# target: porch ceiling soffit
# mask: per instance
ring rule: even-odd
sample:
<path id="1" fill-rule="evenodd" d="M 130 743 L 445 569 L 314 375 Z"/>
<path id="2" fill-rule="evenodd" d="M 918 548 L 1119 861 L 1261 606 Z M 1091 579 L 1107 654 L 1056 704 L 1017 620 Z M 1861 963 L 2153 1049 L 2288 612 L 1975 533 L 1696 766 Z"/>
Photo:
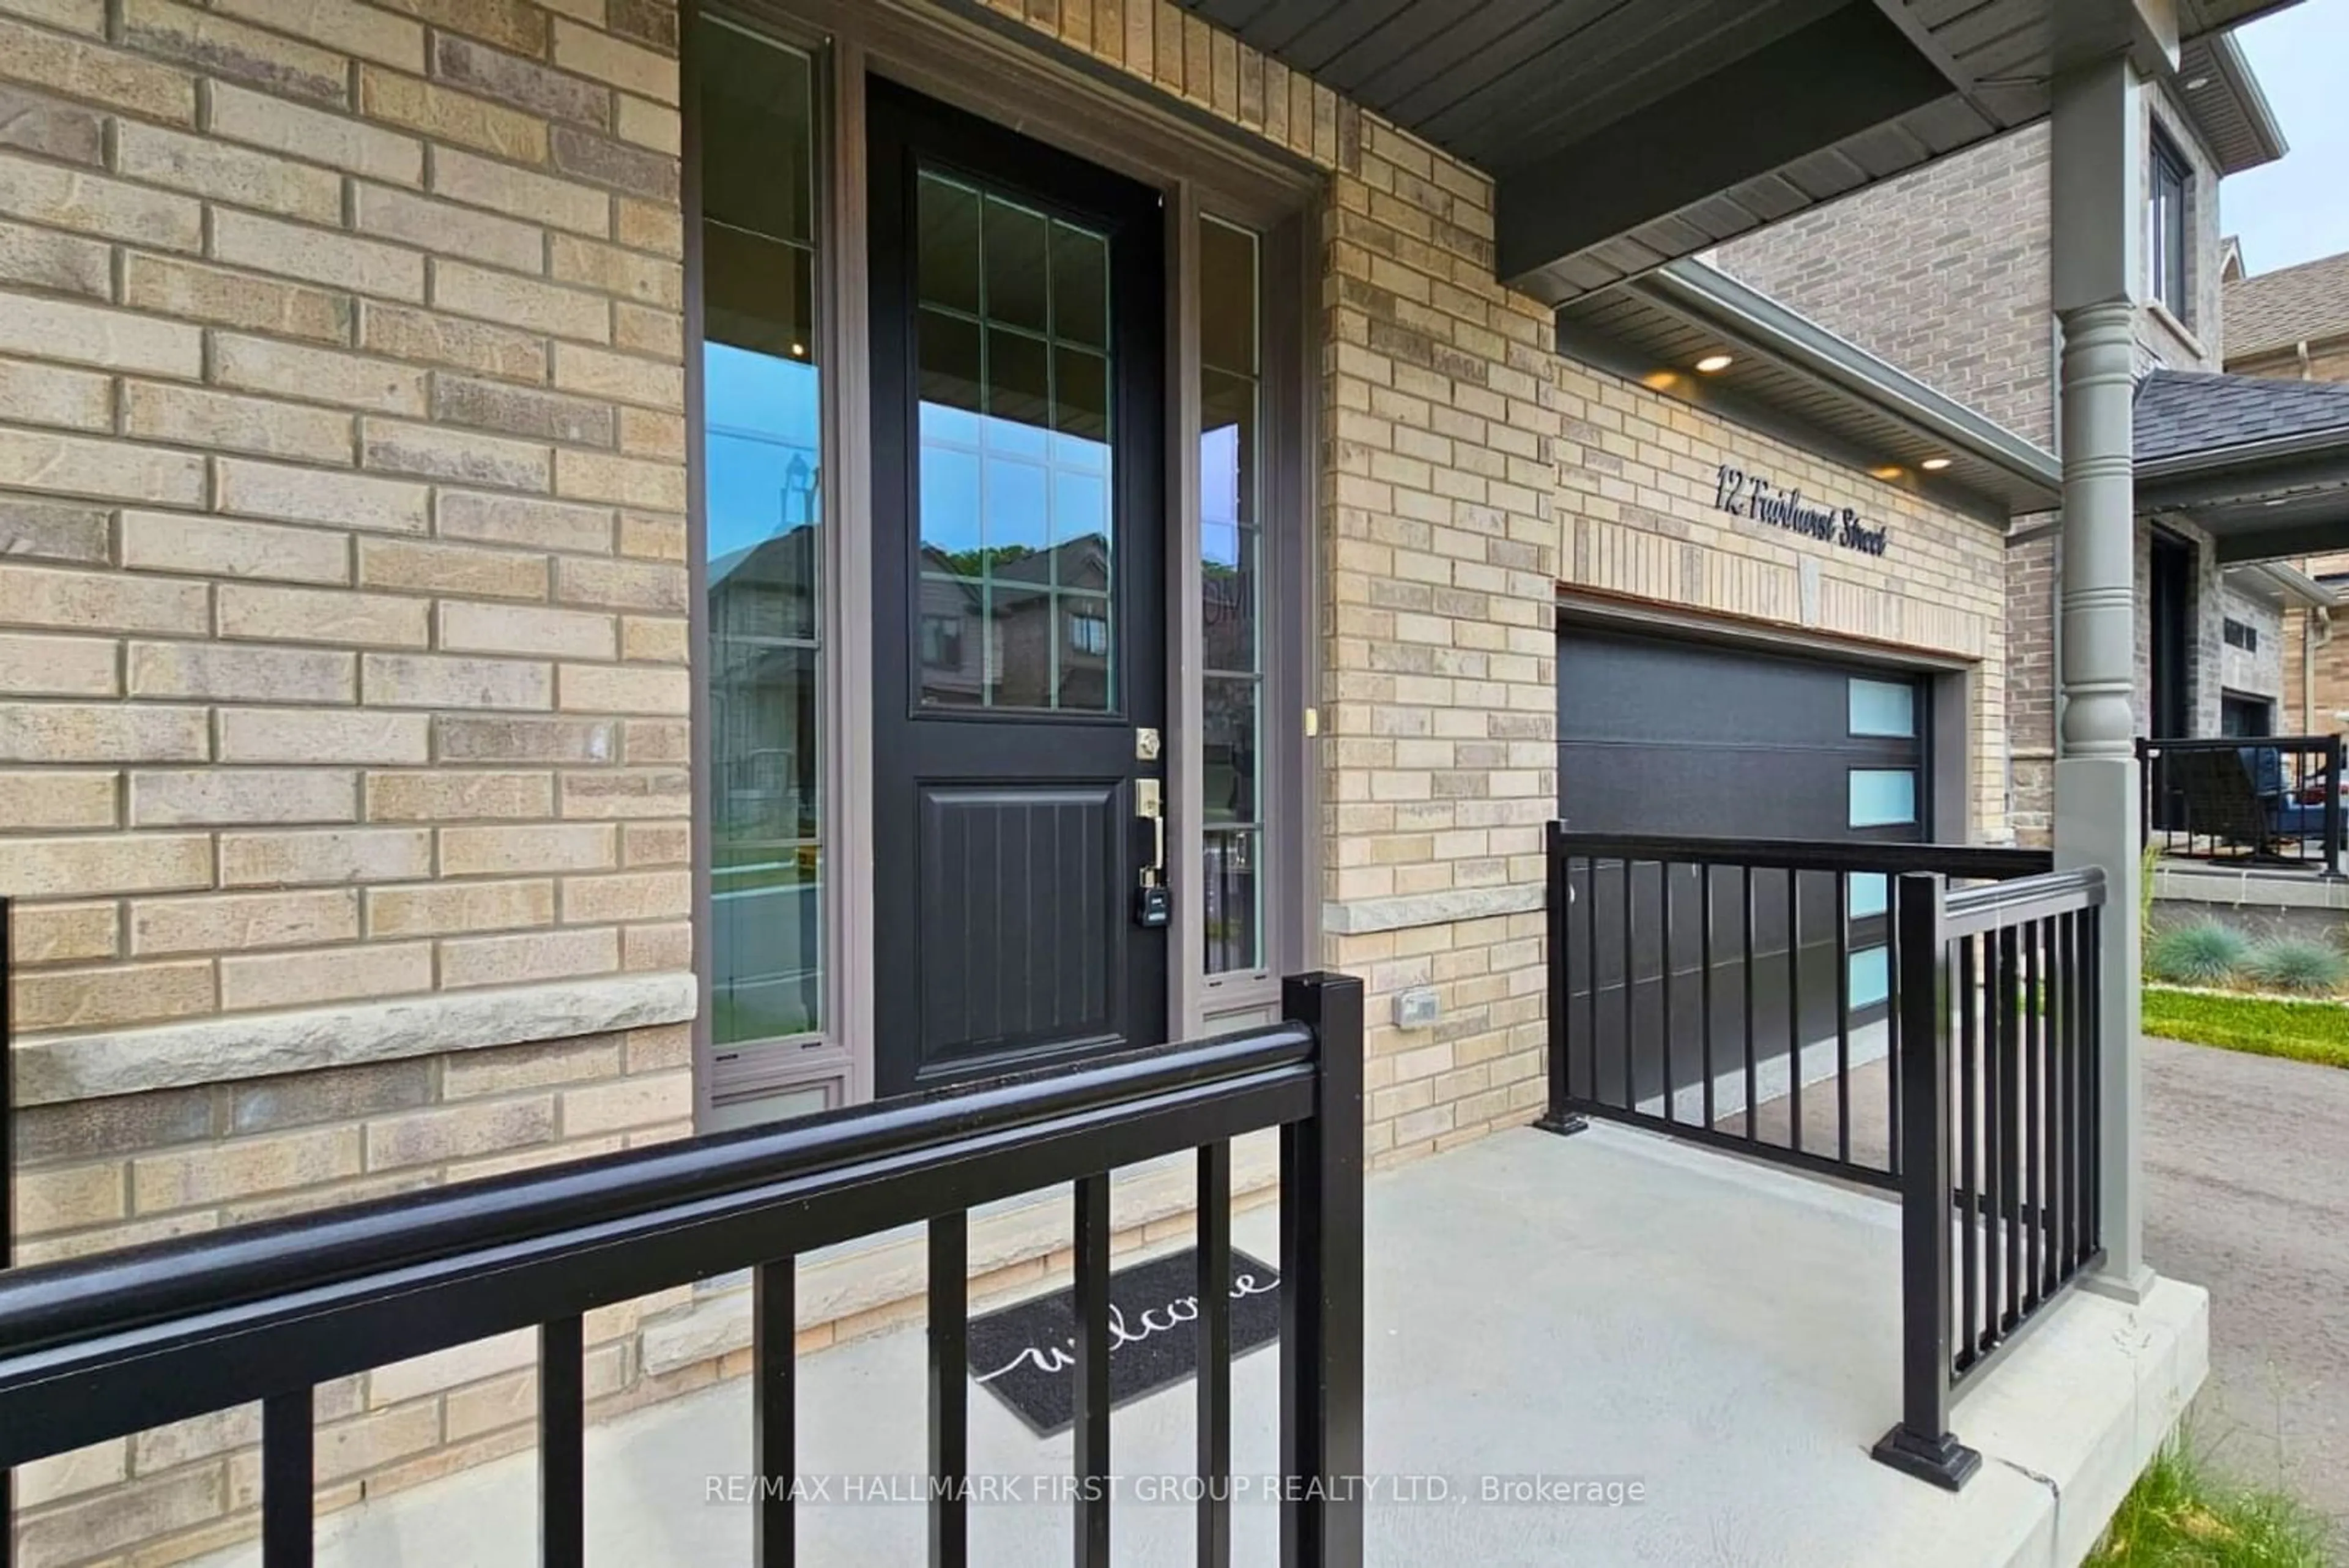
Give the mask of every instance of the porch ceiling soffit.
<path id="1" fill-rule="evenodd" d="M 2276 7 L 2273 0 L 1179 0 L 1179 4 L 1366 108 L 1496 176 L 1496 275 L 1515 287 L 1558 306 L 2046 116 L 2049 77 L 2060 58 L 2128 47 L 2148 72 L 2170 68 L 2179 43 Z"/>
<path id="2" fill-rule="evenodd" d="M 1704 263 L 1684 259 L 1561 308 L 1558 317 L 1560 348 L 1727 419 L 1891 482 L 1910 483 L 1920 495 L 2002 525 L 2012 516 L 2051 510 L 2060 504 L 2061 466 L 2053 454 L 1779 303 Z M 1716 375 L 1699 375 L 1690 369 L 1702 357 L 1726 350 L 1733 365 Z M 1947 469 L 1929 473 L 1921 465 L 1930 459 L 1948 459 Z"/>

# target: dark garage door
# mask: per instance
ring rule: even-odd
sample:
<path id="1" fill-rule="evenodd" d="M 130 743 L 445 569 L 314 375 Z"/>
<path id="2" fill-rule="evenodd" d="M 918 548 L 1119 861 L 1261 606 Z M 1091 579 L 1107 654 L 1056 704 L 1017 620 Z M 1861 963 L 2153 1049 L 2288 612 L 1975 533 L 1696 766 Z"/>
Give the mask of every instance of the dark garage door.
<path id="1" fill-rule="evenodd" d="M 1902 672 L 1707 643 L 1573 628 L 1558 636 L 1558 770 L 1560 813 L 1569 831 L 1741 838 L 1915 841 L 1930 822 L 1927 684 Z M 1666 1080 L 1687 1099 L 1709 1074 L 1723 1090 L 1723 1105 L 1743 1105 L 1739 1073 L 1745 1036 L 1744 998 L 1753 997 L 1754 1037 L 1764 1054 L 1758 1097 L 1786 1078 L 1787 1010 L 1799 1004 L 1803 1038 L 1821 1049 L 1844 1027 L 1865 1032 L 1882 1020 L 1889 976 L 1885 882 L 1856 877 L 1848 886 L 1844 987 L 1837 988 L 1837 888 L 1829 874 L 1803 874 L 1793 890 L 1784 871 L 1713 872 L 1713 1040 L 1701 1035 L 1705 898 L 1694 867 L 1676 868 L 1668 900 L 1660 867 L 1640 864 L 1631 874 L 1628 919 L 1623 867 L 1601 861 L 1595 877 L 1575 873 L 1568 939 L 1578 955 L 1595 953 L 1596 996 L 1578 963 L 1566 1023 L 1595 1032 L 1598 1083 L 1571 1087 L 1617 1101 L 1627 1067 L 1638 1098 L 1657 1112 Z M 1789 957 L 1790 909 L 1799 919 L 1800 940 Z"/>
<path id="2" fill-rule="evenodd" d="M 1560 808 L 1570 831 L 1677 834 L 1783 838 L 1918 840 L 1927 815 L 1924 744 L 1925 694 L 1914 679 L 1896 672 L 1694 642 L 1568 629 L 1558 639 L 1558 768 Z"/>

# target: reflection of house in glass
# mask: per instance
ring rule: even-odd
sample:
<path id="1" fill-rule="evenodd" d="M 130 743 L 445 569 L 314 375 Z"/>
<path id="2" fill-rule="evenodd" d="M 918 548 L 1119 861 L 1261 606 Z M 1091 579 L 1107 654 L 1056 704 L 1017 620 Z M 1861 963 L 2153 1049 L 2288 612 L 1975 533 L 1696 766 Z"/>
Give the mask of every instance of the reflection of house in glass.
<path id="1" fill-rule="evenodd" d="M 1104 535 L 1091 533 L 1043 552 L 1015 546 L 991 551 L 946 552 L 925 546 L 917 647 L 924 701 L 929 704 L 1103 711 L 1112 707 L 1111 546 Z"/>
<path id="2" fill-rule="evenodd" d="M 814 655 L 816 529 L 803 523 L 789 532 L 711 563 L 708 611 L 711 646 L 713 799 L 716 829 L 721 838 L 736 835 L 792 841 L 816 836 Z"/>
<path id="3" fill-rule="evenodd" d="M 780 531 L 710 561 L 708 600 L 712 846 L 712 942 L 720 982 L 715 998 L 714 1038 L 719 1043 L 802 1033 L 818 1023 L 820 970 L 819 648 L 816 473 L 809 454 L 776 441 L 736 437 L 711 442 L 712 535 L 730 537 L 740 538 L 765 523 Z"/>

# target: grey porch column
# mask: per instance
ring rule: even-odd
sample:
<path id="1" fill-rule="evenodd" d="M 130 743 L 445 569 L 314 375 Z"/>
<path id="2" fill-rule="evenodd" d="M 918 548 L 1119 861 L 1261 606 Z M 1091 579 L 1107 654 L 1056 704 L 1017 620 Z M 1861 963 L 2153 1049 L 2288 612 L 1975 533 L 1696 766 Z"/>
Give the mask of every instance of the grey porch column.
<path id="1" fill-rule="evenodd" d="M 2101 1063 L 2103 1231 L 2107 1261 L 2090 1286 L 2126 1299 L 2138 1299 L 2152 1277 L 2142 1257 L 2139 1033 L 2139 786 L 2135 749 L 2135 520 L 2132 443 L 2134 295 L 2142 220 L 2134 68 L 2126 51 L 2064 69 L 2053 82 L 2052 225 L 2054 302 L 2063 330 L 2060 408 L 2064 482 L 2060 593 L 2062 718 L 2055 775 L 2054 856 L 2059 867 L 2095 865 L 2106 870 L 2108 900 L 2103 919 Z"/>

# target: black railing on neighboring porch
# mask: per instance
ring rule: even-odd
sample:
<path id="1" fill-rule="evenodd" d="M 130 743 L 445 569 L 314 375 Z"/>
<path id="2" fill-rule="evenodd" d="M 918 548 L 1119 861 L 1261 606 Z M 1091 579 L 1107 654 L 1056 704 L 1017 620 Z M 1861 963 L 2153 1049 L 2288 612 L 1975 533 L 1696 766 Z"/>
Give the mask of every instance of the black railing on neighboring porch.
<path id="1" fill-rule="evenodd" d="M 1884 1462 L 1955 1490 L 1979 1469 L 1980 1458 L 1950 1431 L 1952 1399 L 2101 1254 L 2099 1019 L 2105 877 L 2092 867 L 1952 893 L 1935 877 L 1902 877 L 1894 896 L 1904 962 L 1902 1116 L 1909 1152 L 1903 1176 L 1903 1417 L 1874 1449 Z"/>
<path id="2" fill-rule="evenodd" d="M 2144 841 L 2168 856 L 2342 874 L 2344 737 L 2336 735 L 2138 740 Z"/>
<path id="3" fill-rule="evenodd" d="M 1949 1430 L 1954 1395 L 2099 1254 L 2096 1012 L 2105 882 L 2097 870 L 2054 872 L 2047 852 L 1981 846 L 1571 834 L 1555 822 L 1548 830 L 1550 1094 L 1544 1127 L 1572 1133 L 1595 1116 L 1899 1194 L 1903 1207 L 1903 1418 L 1875 1449 L 1883 1461 L 1955 1490 L 1981 1462 Z"/>
<path id="4" fill-rule="evenodd" d="M 753 1463 L 761 1478 L 751 1560 L 763 1568 L 794 1562 L 794 1259 L 811 1250 L 919 1220 L 929 1225 L 930 1562 L 967 1562 L 967 1226 L 972 1207 L 1048 1185 L 1074 1186 L 1073 1561 L 1095 1568 L 1111 1563 L 1111 1171 L 1157 1156 L 1195 1150 L 1198 1207 L 1198 1562 L 1230 1563 L 1230 1139 L 1262 1128 L 1280 1128 L 1282 1563 L 1357 1568 L 1361 1560 L 1362 1372 L 1362 1000 L 1358 981 L 1312 974 L 1285 983 L 1283 1024 L 741 1131 L 0 1274 L 0 1468 L 258 1399 L 264 1407 L 260 1532 L 267 1568 L 312 1561 L 313 1389 L 333 1378 L 526 1326 L 539 1330 L 540 1563 L 574 1568 L 585 1557 L 583 1314 L 590 1308 L 747 1268 L 753 1288 Z"/>

